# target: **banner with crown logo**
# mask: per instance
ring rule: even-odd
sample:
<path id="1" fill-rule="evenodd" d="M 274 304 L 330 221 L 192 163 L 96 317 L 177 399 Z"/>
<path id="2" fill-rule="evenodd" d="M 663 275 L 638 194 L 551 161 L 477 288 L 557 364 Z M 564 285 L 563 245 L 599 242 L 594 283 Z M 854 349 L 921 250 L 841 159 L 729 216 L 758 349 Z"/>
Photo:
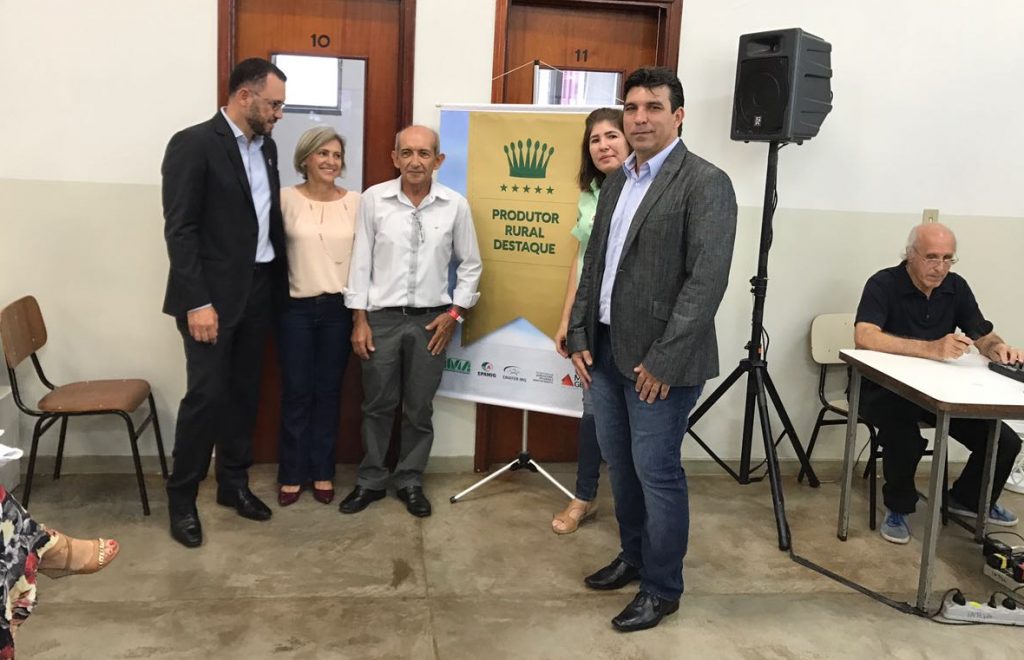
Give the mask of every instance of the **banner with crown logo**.
<path id="1" fill-rule="evenodd" d="M 437 175 L 440 182 L 468 197 L 483 259 L 481 297 L 447 349 L 446 364 L 438 392 L 440 396 L 541 412 L 575 416 L 581 415 L 581 384 L 569 361 L 557 354 L 553 342 L 559 323 L 569 274 L 578 242 L 569 233 L 576 223 L 580 143 L 588 107 L 508 105 L 448 106 L 441 108 L 440 134 L 445 160 Z"/>
<path id="2" fill-rule="evenodd" d="M 569 234 L 575 223 L 579 190 L 576 184 L 582 124 L 579 114 L 531 112 L 476 112 L 469 115 L 466 191 L 475 222 L 483 263 L 480 300 L 463 327 L 463 340 L 467 345 L 520 317 L 553 339 L 560 321 L 565 286 L 578 242 Z"/>

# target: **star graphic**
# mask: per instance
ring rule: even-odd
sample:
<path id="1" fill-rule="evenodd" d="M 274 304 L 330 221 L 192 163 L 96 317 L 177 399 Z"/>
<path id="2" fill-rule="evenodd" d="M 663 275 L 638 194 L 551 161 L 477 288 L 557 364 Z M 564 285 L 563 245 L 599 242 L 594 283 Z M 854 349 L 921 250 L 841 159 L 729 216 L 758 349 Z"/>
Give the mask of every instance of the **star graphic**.
<path id="1" fill-rule="evenodd" d="M 512 187 L 512 191 L 514 192 L 518 192 L 519 188 L 519 186 L 517 185 L 513 185 Z"/>
<path id="2" fill-rule="evenodd" d="M 535 188 L 535 192 L 539 195 L 542 191 L 541 187 L 537 186 Z"/>
<path id="3" fill-rule="evenodd" d="M 525 194 L 529 194 L 530 192 L 530 188 L 528 185 L 523 187 L 523 191 Z"/>
<path id="4" fill-rule="evenodd" d="M 506 184 L 501 184 L 500 188 L 502 192 L 506 192 L 508 187 Z"/>
<path id="5" fill-rule="evenodd" d="M 551 194 L 553 194 L 554 190 L 553 188 L 549 186 L 547 189 L 547 193 L 550 195 Z"/>

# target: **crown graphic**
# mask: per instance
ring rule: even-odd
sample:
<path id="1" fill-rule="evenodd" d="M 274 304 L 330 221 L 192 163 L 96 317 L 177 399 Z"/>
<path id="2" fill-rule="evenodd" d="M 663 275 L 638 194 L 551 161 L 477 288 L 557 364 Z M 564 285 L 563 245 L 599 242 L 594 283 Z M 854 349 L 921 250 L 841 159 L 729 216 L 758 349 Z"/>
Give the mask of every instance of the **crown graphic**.
<path id="1" fill-rule="evenodd" d="M 553 146 L 549 147 L 546 143 L 542 144 L 538 141 L 527 139 L 525 143 L 521 140 L 511 142 L 503 147 L 509 166 L 509 176 L 519 178 L 545 178 L 548 165 L 555 150 Z"/>

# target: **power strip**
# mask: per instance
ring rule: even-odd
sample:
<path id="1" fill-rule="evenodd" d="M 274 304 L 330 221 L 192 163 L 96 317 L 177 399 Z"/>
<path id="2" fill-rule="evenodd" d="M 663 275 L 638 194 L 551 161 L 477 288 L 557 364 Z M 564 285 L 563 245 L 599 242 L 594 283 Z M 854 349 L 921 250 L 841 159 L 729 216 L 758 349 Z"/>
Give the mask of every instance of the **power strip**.
<path id="1" fill-rule="evenodd" d="M 961 593 L 957 592 L 948 596 L 943 602 L 941 612 L 943 618 L 950 621 L 960 621 L 970 623 L 977 623 L 1024 626 L 1024 608 L 1009 609 L 998 601 L 1006 596 L 995 596 L 997 603 L 995 608 L 988 604 L 971 601 L 967 601 Z M 962 604 L 955 601 L 962 600 Z"/>
<path id="2" fill-rule="evenodd" d="M 984 574 L 1010 591 L 1014 591 L 1024 587 L 1024 582 L 1016 582 L 1013 577 L 1004 572 L 987 565 L 982 568 Z"/>

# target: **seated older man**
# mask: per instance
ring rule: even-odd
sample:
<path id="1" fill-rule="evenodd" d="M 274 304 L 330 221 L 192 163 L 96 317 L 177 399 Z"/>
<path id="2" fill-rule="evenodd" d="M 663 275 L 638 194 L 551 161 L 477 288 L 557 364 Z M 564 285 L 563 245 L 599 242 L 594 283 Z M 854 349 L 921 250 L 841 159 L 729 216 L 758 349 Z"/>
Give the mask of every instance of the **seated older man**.
<path id="1" fill-rule="evenodd" d="M 866 283 L 856 315 L 855 338 L 857 348 L 939 360 L 956 359 L 968 352 L 973 344 L 984 357 L 1004 363 L 1021 362 L 1024 355 L 1020 349 L 1008 346 L 992 329 L 992 324 L 986 321 L 966 280 L 949 269 L 956 263 L 956 238 L 950 229 L 938 223 L 914 226 L 908 238 L 903 262 L 875 273 Z M 888 541 L 899 544 L 909 543 L 911 531 L 906 516 L 914 512 L 918 496 L 913 477 L 927 445 L 919 430 L 919 422 L 934 424 L 936 416 L 878 385 L 865 380 L 861 394 L 861 416 L 877 427 L 879 443 L 883 446 L 883 498 L 887 511 L 879 533 Z M 989 421 L 957 418 L 950 422 L 949 433 L 972 452 L 966 466 L 949 491 L 948 512 L 968 519 L 977 517 Z M 997 502 L 1021 446 L 1021 439 L 1005 423 L 1001 425 L 988 523 L 1013 527 L 1019 518 Z"/>

